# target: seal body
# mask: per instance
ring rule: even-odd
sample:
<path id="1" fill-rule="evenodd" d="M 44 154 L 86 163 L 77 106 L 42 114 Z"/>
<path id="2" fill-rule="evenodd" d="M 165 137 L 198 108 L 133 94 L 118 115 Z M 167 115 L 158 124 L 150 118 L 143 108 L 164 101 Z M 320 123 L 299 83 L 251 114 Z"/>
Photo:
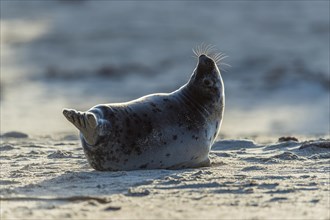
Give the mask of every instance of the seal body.
<path id="1" fill-rule="evenodd" d="M 159 168 L 174 169 L 207 166 L 211 163 L 208 156 L 211 147 L 220 129 L 224 108 L 224 88 L 222 78 L 215 62 L 209 56 L 201 55 L 197 66 L 188 83 L 172 93 L 161 93 L 149 95 L 126 103 L 103 104 L 95 106 L 86 112 L 79 112 L 75 110 L 64 109 L 63 113 L 69 121 L 73 123 L 80 131 L 80 137 L 85 154 L 90 165 L 97 170 L 114 170 L 155 169 Z"/>

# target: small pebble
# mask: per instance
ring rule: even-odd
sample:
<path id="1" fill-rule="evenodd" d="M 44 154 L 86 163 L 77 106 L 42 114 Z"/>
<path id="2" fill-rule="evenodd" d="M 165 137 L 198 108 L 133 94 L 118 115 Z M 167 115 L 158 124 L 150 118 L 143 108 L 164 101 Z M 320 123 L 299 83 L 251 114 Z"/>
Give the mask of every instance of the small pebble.
<path id="1" fill-rule="evenodd" d="M 298 142 L 298 139 L 295 137 L 289 136 L 285 136 L 287 137 L 280 137 L 278 140 L 278 142 L 284 142 L 293 141 Z"/>
<path id="2" fill-rule="evenodd" d="M 117 211 L 121 209 L 121 207 L 117 206 L 109 206 L 105 208 L 104 207 L 104 211 Z"/>

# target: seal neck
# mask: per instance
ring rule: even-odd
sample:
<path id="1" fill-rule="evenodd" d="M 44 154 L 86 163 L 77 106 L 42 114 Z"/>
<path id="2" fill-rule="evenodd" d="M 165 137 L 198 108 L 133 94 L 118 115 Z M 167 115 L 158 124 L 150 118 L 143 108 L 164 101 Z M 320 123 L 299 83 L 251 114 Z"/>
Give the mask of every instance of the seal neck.
<path id="1" fill-rule="evenodd" d="M 203 116 L 207 117 L 212 113 L 207 109 L 205 108 L 204 103 L 200 102 L 197 98 L 196 100 L 196 96 L 191 88 L 189 88 L 189 82 L 179 89 L 180 95 L 185 101 L 190 103 L 194 108 L 200 112 Z"/>

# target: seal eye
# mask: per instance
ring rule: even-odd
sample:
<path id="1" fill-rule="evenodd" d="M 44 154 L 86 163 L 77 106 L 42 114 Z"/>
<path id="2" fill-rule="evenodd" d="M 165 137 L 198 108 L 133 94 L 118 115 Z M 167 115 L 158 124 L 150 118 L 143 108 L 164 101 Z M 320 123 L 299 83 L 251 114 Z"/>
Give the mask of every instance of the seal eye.
<path id="1" fill-rule="evenodd" d="M 204 79 L 203 81 L 204 85 L 209 86 L 211 86 L 212 82 L 212 81 L 208 79 Z"/>

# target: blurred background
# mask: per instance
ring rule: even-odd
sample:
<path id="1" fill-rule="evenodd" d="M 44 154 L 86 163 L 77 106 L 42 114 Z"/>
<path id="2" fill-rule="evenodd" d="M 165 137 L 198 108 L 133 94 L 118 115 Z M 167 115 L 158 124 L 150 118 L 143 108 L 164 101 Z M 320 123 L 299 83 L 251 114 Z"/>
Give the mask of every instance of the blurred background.
<path id="1" fill-rule="evenodd" d="M 329 98 L 330 86 L 329 63 L 329 1 L 171 1 L 167 2 L 135 1 L 118 1 L 59 0 L 55 1 L 1 1 L 1 132 L 12 131 L 20 131 L 35 135 L 44 135 L 65 132 L 78 132 L 62 115 L 62 107 L 73 108 L 80 110 L 87 110 L 95 104 L 128 101 L 150 93 L 161 92 L 171 92 L 187 82 L 197 62 L 191 50 L 202 43 L 216 45 L 217 49 L 229 56 L 224 61 L 233 67 L 221 66 L 226 92 L 226 108 L 221 134 L 230 137 L 258 135 L 320 135 L 329 134 Z"/>

